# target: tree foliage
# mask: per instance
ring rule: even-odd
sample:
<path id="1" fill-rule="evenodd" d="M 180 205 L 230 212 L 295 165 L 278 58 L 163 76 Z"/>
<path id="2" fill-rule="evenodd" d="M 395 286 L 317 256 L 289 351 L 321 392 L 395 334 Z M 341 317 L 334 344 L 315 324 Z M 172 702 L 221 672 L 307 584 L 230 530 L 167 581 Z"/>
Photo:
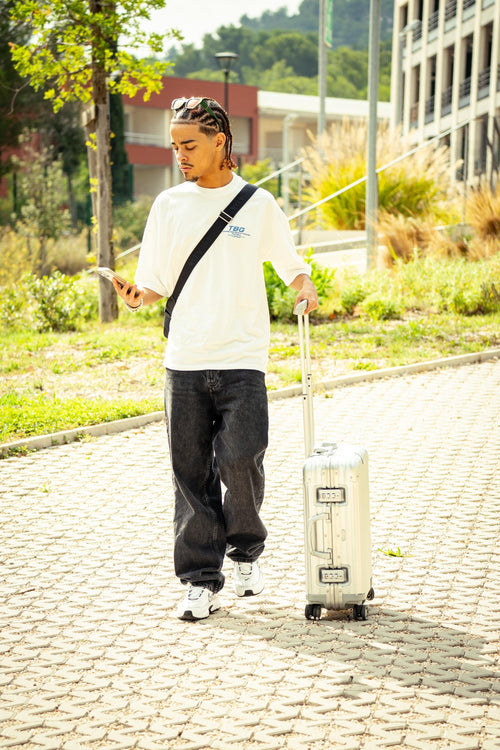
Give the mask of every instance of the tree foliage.
<path id="1" fill-rule="evenodd" d="M 45 90 L 44 97 L 52 101 L 55 112 L 68 100 L 88 102 L 92 99 L 93 71 L 96 65 L 102 67 L 106 73 L 108 90 L 132 96 L 142 89 L 145 99 L 161 88 L 161 78 L 168 64 L 150 58 L 146 60 L 137 58 L 133 52 L 146 45 L 157 55 L 162 54 L 166 37 L 178 37 L 176 32 L 148 34 L 140 29 L 139 22 L 149 17 L 151 11 L 165 6 L 165 0 L 122 0 L 119 5 L 113 0 L 18 0 L 11 11 L 11 19 L 30 28 L 33 35 L 28 43 L 11 43 L 12 56 L 15 66 L 21 75 L 29 77 L 32 88 Z M 117 48 L 120 39 L 126 40 L 126 49 Z"/>
<path id="2" fill-rule="evenodd" d="M 31 31 L 31 38 L 24 43 L 11 43 L 12 58 L 19 73 L 28 77 L 34 90 L 43 89 L 45 98 L 51 102 L 55 113 L 67 102 L 76 100 L 93 105 L 85 111 L 90 179 L 93 192 L 93 211 L 96 229 L 98 265 L 114 268 L 109 115 L 108 97 L 116 93 L 132 96 L 141 90 L 145 99 L 161 89 L 163 72 L 168 64 L 152 58 L 138 59 L 132 53 L 146 44 L 155 55 L 162 54 L 165 38 L 179 36 L 176 31 L 162 34 L 144 32 L 140 27 L 141 22 L 150 18 L 151 11 L 165 6 L 165 0 L 58 0 L 17 0 L 11 12 L 13 22 L 27 25 Z M 99 302 L 101 322 L 110 321 L 117 317 L 118 311 L 115 293 L 109 282 L 101 278 Z"/>
<path id="3" fill-rule="evenodd" d="M 48 272 L 47 251 L 47 242 L 51 239 L 57 240 L 69 226 L 69 215 L 63 204 L 63 172 L 61 160 L 55 159 L 51 150 L 45 147 L 35 148 L 33 136 L 28 133 L 24 138 L 22 157 L 13 157 L 19 169 L 19 188 L 21 196 L 20 228 L 27 238 L 30 251 L 32 268 L 41 276 Z"/>
<path id="4" fill-rule="evenodd" d="M 333 5 L 332 22 L 333 40 L 332 49 L 345 46 L 355 49 L 365 49 L 368 45 L 370 3 L 365 0 L 334 0 Z M 275 30 L 309 32 L 317 32 L 319 23 L 319 0 L 302 0 L 297 13 L 293 15 L 288 15 L 285 5 L 275 11 L 266 11 L 258 18 L 251 18 L 247 15 L 243 15 L 239 21 L 244 28 L 254 31 L 271 31 Z M 393 0 L 381 0 L 381 41 L 388 41 L 392 38 L 393 18 Z"/>
<path id="5" fill-rule="evenodd" d="M 9 149 L 16 147 L 28 114 L 32 122 L 39 112 L 39 98 L 23 79 L 19 72 L 15 68 L 11 56 L 11 43 L 18 44 L 24 44 L 29 38 L 29 29 L 25 24 L 15 23 L 11 18 L 10 14 L 14 4 L 14 0 L 0 0 L 0 152 L 3 156 L 0 160 L 0 177 L 10 170 L 10 160 L 7 156 Z"/>
<path id="6" fill-rule="evenodd" d="M 314 95 L 318 92 L 317 76 L 318 70 L 318 31 L 253 30 L 245 27 L 221 26 L 215 35 L 205 35 L 200 49 L 191 44 L 182 46 L 180 51 L 171 50 L 169 54 L 175 65 L 175 74 L 181 77 L 200 78 L 204 80 L 222 80 L 222 75 L 213 56 L 222 49 L 237 50 L 239 57 L 232 66 L 231 80 L 267 90 Z M 327 52 L 327 96 L 346 98 L 366 99 L 368 79 L 368 48 L 357 49 L 347 46 L 340 46 Z M 391 40 L 381 43 L 379 99 L 390 100 Z"/>

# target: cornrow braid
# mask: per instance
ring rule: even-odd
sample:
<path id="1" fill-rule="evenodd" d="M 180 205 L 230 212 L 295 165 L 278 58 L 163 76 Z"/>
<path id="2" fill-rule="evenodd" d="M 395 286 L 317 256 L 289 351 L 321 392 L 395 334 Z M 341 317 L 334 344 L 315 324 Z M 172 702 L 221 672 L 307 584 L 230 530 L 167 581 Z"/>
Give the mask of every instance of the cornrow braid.
<path id="1" fill-rule="evenodd" d="M 218 102 L 212 99 L 206 98 L 208 104 L 216 116 L 217 120 L 200 105 L 192 109 L 184 107 L 174 112 L 172 122 L 181 121 L 196 122 L 199 126 L 201 131 L 206 135 L 211 136 L 219 132 L 223 132 L 226 137 L 224 152 L 224 157 L 221 165 L 221 169 L 226 167 L 230 169 L 236 169 L 237 165 L 232 156 L 232 152 L 233 138 L 229 118 L 226 112 Z"/>

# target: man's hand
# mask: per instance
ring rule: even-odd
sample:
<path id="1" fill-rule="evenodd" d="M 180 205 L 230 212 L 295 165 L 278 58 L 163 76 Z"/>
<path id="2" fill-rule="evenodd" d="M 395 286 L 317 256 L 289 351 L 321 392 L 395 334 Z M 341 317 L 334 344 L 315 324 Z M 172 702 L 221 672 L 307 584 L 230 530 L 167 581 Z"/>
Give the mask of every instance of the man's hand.
<path id="1" fill-rule="evenodd" d="M 290 287 L 298 292 L 294 306 L 294 312 L 301 301 L 306 300 L 308 304 L 304 314 L 308 314 L 309 313 L 318 307 L 318 297 L 316 289 L 308 274 L 299 274 L 290 285 Z"/>
<path id="2" fill-rule="evenodd" d="M 138 288 L 136 284 L 131 284 L 128 282 L 122 286 L 120 284 L 115 278 L 112 282 L 118 296 L 122 298 L 126 304 L 132 308 L 141 306 L 144 295 L 144 290 Z"/>

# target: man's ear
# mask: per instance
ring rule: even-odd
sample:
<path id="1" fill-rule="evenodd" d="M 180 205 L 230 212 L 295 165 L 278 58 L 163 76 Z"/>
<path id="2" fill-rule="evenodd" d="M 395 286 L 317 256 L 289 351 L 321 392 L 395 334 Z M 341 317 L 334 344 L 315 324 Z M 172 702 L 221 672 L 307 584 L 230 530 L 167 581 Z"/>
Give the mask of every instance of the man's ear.
<path id="1" fill-rule="evenodd" d="M 219 150 L 223 150 L 227 139 L 226 140 L 226 136 L 224 133 L 219 131 L 215 136 L 216 142 L 216 148 Z"/>

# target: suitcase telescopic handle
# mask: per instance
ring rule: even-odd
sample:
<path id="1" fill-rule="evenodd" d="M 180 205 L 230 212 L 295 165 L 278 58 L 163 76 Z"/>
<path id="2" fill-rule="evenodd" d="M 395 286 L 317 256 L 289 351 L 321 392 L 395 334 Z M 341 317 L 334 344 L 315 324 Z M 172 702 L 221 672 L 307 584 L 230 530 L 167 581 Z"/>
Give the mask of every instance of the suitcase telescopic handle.
<path id="1" fill-rule="evenodd" d="M 303 315 L 307 306 L 307 300 L 303 300 L 297 306 L 295 312 L 298 317 L 298 322 L 300 353 L 302 380 L 303 414 L 304 428 L 305 453 L 306 457 L 311 456 L 314 443 L 314 430 L 313 407 L 311 366 L 310 347 L 309 322 L 309 315 Z"/>

